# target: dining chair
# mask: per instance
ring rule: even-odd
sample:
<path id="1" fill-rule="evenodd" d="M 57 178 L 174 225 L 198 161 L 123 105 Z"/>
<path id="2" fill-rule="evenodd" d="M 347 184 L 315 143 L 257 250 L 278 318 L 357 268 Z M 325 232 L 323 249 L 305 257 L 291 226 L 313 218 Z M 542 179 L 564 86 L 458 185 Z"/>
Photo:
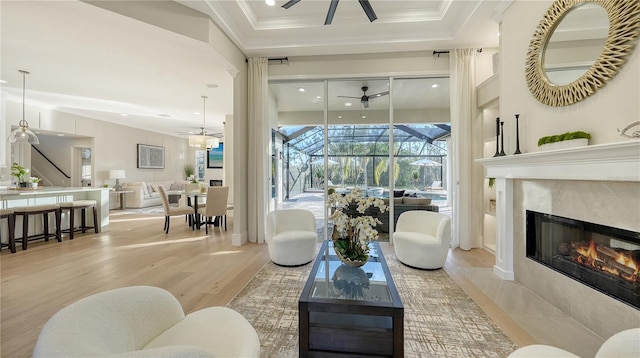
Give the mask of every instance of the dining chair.
<path id="1" fill-rule="evenodd" d="M 193 208 L 189 206 L 181 206 L 183 205 L 175 206 L 169 206 L 168 196 L 165 189 L 162 185 L 159 185 L 158 188 L 162 202 L 163 207 L 165 215 L 164 230 L 167 235 L 169 230 L 171 216 L 190 215 L 194 215 L 195 213 Z"/>
<path id="2" fill-rule="evenodd" d="M 192 192 L 199 191 L 200 189 L 200 184 L 196 183 L 188 183 L 186 184 L 185 185 L 185 191 L 188 192 Z M 204 199 L 205 195 L 203 194 L 202 196 L 198 196 L 198 207 L 204 207 L 206 204 L 206 199 Z M 191 202 L 191 197 L 188 197 L 187 201 L 187 205 L 192 206 L 194 205 Z"/>
<path id="3" fill-rule="evenodd" d="M 224 228 L 227 232 L 227 223 L 226 216 L 229 187 L 209 187 L 206 196 L 206 207 L 198 209 L 198 214 L 205 217 L 205 231 L 208 235 L 208 227 L 212 222 L 212 218 L 219 219 L 218 223 L 221 228 L 222 226 L 222 219 L 224 216 Z"/>

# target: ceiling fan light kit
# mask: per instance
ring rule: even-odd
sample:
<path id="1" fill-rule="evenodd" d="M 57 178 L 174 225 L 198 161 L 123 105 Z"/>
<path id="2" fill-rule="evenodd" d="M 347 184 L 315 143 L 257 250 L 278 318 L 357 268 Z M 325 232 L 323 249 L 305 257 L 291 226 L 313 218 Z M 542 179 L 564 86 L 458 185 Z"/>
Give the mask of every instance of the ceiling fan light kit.
<path id="1" fill-rule="evenodd" d="M 215 137 L 206 135 L 206 131 L 204 129 L 206 126 L 206 118 L 205 120 L 206 114 L 205 107 L 207 96 L 202 96 L 203 100 L 203 124 L 202 131 L 200 135 L 189 135 L 189 145 L 198 149 L 205 149 L 207 150 L 213 148 L 217 148 L 219 145 L 219 139 Z"/>
<path id="2" fill-rule="evenodd" d="M 29 72 L 23 70 L 19 70 L 23 76 L 23 89 L 22 114 L 22 118 L 19 122 L 19 128 L 12 131 L 7 139 L 11 143 L 21 142 L 25 142 L 33 145 L 35 144 L 39 144 L 39 140 L 37 136 L 32 131 L 28 129 L 28 123 L 25 119 L 25 108 L 26 74 L 29 74 Z"/>
<path id="3" fill-rule="evenodd" d="M 370 0 L 358 0 L 362 8 L 370 22 L 376 21 L 377 17 L 369 1 Z M 323 25 L 331 25 L 332 21 L 339 2 L 339 0 L 331 0 L 325 21 Z M 282 5 L 282 8 L 288 9 L 302 0 L 291 0 Z"/>

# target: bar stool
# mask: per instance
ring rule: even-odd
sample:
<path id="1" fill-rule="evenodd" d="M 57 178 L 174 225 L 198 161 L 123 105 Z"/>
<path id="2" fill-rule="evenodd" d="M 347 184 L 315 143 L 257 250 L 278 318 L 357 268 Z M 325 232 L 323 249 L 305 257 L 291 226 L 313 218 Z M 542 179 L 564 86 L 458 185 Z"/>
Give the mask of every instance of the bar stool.
<path id="1" fill-rule="evenodd" d="M 22 242 L 22 250 L 26 250 L 27 248 L 28 241 L 32 241 L 40 239 L 49 240 L 49 237 L 55 237 L 58 242 L 61 242 L 61 212 L 59 204 L 45 204 L 41 205 L 18 207 L 13 208 L 15 217 L 22 216 L 22 226 L 23 224 L 22 237 L 14 240 Z M 28 226 L 29 216 L 34 215 L 39 215 L 43 215 L 43 224 L 44 234 L 37 234 L 30 236 L 28 234 Z M 56 224 L 56 234 L 49 234 L 49 214 L 54 212 Z"/>
<path id="2" fill-rule="evenodd" d="M 16 253 L 15 236 L 15 217 L 13 209 L 0 209 L 0 220 L 6 218 L 8 222 L 8 241 L 7 245 L 12 253 Z M 4 245 L 6 244 L 1 244 Z"/>
<path id="3" fill-rule="evenodd" d="M 95 200 L 75 200 L 71 202 L 63 202 L 59 204 L 62 211 L 69 211 L 69 228 L 61 231 L 65 233 L 69 233 L 69 239 L 73 240 L 74 236 L 74 232 L 79 231 L 85 233 L 87 229 L 94 229 L 95 233 L 98 233 L 98 228 L 96 224 L 98 222 L 97 217 L 97 209 L 96 211 L 97 201 Z M 86 226 L 86 209 L 92 208 L 93 216 L 93 226 Z M 74 216 L 77 209 L 81 209 L 81 224 L 79 228 L 75 228 Z"/>

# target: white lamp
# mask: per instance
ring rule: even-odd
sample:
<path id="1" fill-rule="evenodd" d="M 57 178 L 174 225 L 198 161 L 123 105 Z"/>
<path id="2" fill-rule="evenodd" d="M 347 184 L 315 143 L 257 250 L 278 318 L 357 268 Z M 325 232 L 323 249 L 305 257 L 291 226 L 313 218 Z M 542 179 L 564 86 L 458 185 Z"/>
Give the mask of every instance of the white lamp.
<path id="1" fill-rule="evenodd" d="M 19 128 L 12 131 L 7 140 L 11 143 L 22 142 L 26 142 L 32 144 L 39 144 L 39 140 L 37 136 L 32 131 L 28 129 L 28 123 L 25 119 L 25 90 L 26 74 L 29 74 L 29 72 L 23 70 L 19 70 L 23 75 L 23 101 L 22 120 L 19 121 Z"/>
<path id="2" fill-rule="evenodd" d="M 207 150 L 213 148 L 217 148 L 219 145 L 219 139 L 215 137 L 206 135 L 205 128 L 206 127 L 205 122 L 205 103 L 208 96 L 202 96 L 203 100 L 203 122 L 202 133 L 199 135 L 189 135 L 189 145 L 196 148 L 201 149 L 205 149 Z"/>
<path id="3" fill-rule="evenodd" d="M 125 177 L 125 170 L 110 170 L 109 174 L 109 178 L 112 179 L 116 179 L 116 182 L 113 188 L 117 191 L 121 191 L 122 187 L 119 182 L 120 179 L 124 179 Z"/>

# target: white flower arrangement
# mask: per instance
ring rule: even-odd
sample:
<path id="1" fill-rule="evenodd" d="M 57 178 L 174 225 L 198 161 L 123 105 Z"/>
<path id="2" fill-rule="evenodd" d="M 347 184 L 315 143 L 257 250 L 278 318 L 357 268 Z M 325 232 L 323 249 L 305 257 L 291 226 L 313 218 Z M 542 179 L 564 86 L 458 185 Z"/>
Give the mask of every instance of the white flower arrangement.
<path id="1" fill-rule="evenodd" d="M 374 207 L 379 209 L 382 214 L 387 208 L 382 199 L 371 197 L 363 197 L 361 189 L 355 188 L 350 193 L 343 195 L 336 192 L 328 196 L 328 206 L 332 209 L 330 217 L 334 225 L 334 234 L 339 239 L 334 241 L 334 247 L 344 256 L 354 260 L 365 260 L 369 253 L 368 242 L 377 239 L 379 232 L 372 227 L 382 223 L 378 218 L 364 214 L 368 208 Z M 361 215 L 350 216 L 343 211 L 351 206 L 355 206 L 356 211 Z"/>

